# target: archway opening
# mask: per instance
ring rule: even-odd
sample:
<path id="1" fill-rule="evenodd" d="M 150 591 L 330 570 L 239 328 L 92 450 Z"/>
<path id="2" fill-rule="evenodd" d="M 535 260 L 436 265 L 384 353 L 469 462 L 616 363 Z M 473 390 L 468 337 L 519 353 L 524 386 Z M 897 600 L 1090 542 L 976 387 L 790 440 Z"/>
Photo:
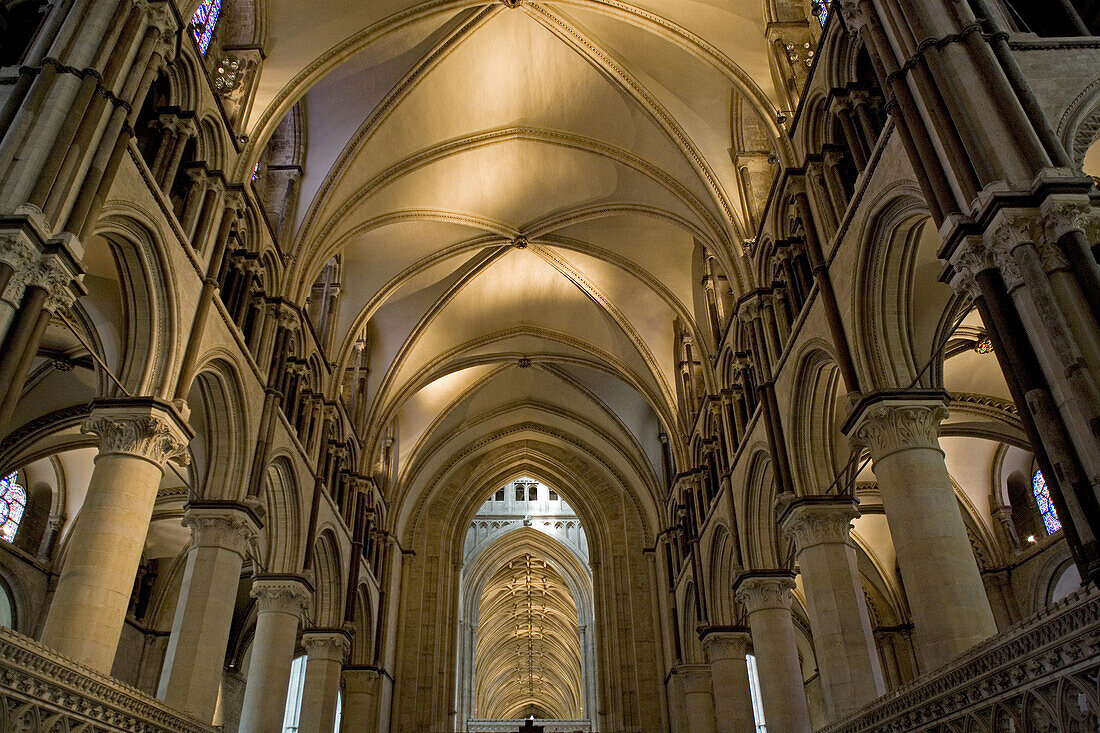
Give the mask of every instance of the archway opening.
<path id="1" fill-rule="evenodd" d="M 459 626 L 458 706 L 464 730 L 473 732 L 499 730 L 501 724 L 533 717 L 543 722 L 569 723 L 576 730 L 591 730 L 591 711 L 594 705 L 595 647 L 592 636 L 593 596 L 587 541 L 579 517 L 555 489 L 524 476 L 497 489 L 479 509 L 466 533 L 461 582 L 462 611 Z"/>

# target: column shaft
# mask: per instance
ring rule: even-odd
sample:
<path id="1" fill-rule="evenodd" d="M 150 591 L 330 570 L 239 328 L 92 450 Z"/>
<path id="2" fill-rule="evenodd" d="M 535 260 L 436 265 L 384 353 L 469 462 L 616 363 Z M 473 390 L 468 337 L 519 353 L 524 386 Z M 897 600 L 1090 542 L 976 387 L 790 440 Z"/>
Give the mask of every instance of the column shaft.
<path id="1" fill-rule="evenodd" d="M 938 668 L 996 632 L 996 626 L 938 440 L 938 423 L 947 414 L 941 402 L 919 402 L 885 399 L 868 405 L 859 413 L 854 435 L 869 448 L 914 621 L 919 656 L 926 672 Z"/>
<path id="2" fill-rule="evenodd" d="M 745 608 L 750 626 L 759 675 L 766 725 L 771 730 L 787 733 L 812 733 L 803 677 L 795 639 L 789 592 L 794 583 L 789 574 L 773 572 L 742 575 L 736 583 L 736 598 Z"/>
<path id="3" fill-rule="evenodd" d="M 299 727 L 300 731 L 316 731 L 326 733 L 334 730 L 340 687 L 343 661 L 350 647 L 349 639 L 343 631 L 314 631 L 303 635 L 303 640 L 308 656 Z"/>
<path id="4" fill-rule="evenodd" d="M 168 406 L 151 402 L 131 407 L 124 402 L 97 406 L 83 428 L 100 436 L 100 448 L 84 502 L 70 535 L 67 555 L 42 634 L 42 642 L 70 658 L 109 674 L 124 622 L 165 462 L 170 458 L 182 458 L 190 436 Z"/>
<path id="5" fill-rule="evenodd" d="M 885 693 L 885 685 L 864 595 L 859 579 L 855 549 L 850 540 L 849 529 L 851 520 L 858 516 L 854 500 L 835 497 L 807 497 L 790 504 L 781 521 L 785 534 L 793 540 L 798 552 L 797 558 L 805 590 L 815 649 L 829 720 L 836 720 L 865 705 Z"/>
<path id="6" fill-rule="evenodd" d="M 746 651 L 750 638 L 747 628 L 742 630 L 710 631 L 702 639 L 703 650 L 710 664 L 710 675 L 713 688 L 713 696 L 717 733 L 750 733 L 755 731 L 755 719 L 752 702 L 746 658 Z"/>
<path id="7" fill-rule="evenodd" d="M 252 594 L 257 600 L 258 612 L 239 729 L 240 733 L 268 733 L 281 730 L 282 726 L 299 621 L 309 597 L 306 584 L 300 579 L 291 577 L 261 576 L 254 581 Z"/>
<path id="8" fill-rule="evenodd" d="M 192 546 L 188 552 L 184 576 L 159 684 L 158 697 L 173 707 L 189 713 L 203 722 L 212 721 L 216 706 L 243 560 L 247 556 L 248 540 L 259 531 L 259 523 L 245 506 L 210 506 L 191 504 L 183 522 L 192 528 Z"/>

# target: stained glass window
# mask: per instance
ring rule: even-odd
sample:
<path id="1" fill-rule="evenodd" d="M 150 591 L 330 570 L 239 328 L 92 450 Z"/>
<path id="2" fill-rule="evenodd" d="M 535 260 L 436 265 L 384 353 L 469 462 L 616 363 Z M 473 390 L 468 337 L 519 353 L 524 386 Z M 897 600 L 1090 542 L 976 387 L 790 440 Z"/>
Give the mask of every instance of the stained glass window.
<path id="1" fill-rule="evenodd" d="M 0 538 L 8 542 L 13 542 L 26 507 L 26 492 L 24 487 L 17 483 L 18 474 L 14 472 L 0 479 Z"/>
<path id="2" fill-rule="evenodd" d="M 212 37 L 221 9 L 221 0 L 204 0 L 192 16 L 191 23 L 192 32 L 201 53 L 205 55 L 210 45 Z"/>
<path id="3" fill-rule="evenodd" d="M 1041 471 L 1037 470 L 1033 477 L 1033 494 L 1038 508 L 1048 534 L 1052 534 L 1062 529 L 1062 525 L 1057 515 L 1046 480 Z"/>
<path id="4" fill-rule="evenodd" d="M 830 0 L 813 0 L 812 5 L 812 10 L 822 26 L 824 26 L 827 19 L 831 3 Z"/>

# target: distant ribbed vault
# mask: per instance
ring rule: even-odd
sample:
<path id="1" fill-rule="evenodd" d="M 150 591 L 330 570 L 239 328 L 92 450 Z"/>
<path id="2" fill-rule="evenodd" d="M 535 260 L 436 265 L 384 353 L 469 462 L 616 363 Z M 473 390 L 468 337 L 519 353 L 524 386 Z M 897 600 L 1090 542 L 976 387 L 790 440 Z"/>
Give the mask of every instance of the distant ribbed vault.
<path id="1" fill-rule="evenodd" d="M 516 718 L 534 715 L 541 718 L 582 719 L 582 660 L 576 601 L 562 576 L 543 559 L 529 552 L 524 552 L 506 561 L 493 575 L 485 587 L 480 600 L 475 658 L 475 708 L 478 717 L 487 719 Z"/>

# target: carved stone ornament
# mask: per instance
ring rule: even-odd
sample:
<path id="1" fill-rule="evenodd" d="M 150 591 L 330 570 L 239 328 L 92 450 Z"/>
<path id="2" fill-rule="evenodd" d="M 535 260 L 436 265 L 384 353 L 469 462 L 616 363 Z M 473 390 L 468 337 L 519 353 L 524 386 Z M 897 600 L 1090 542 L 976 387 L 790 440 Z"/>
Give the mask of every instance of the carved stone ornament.
<path id="1" fill-rule="evenodd" d="M 12 716 L 0 718 L 0 727 L 13 720 L 18 721 L 3 730 L 91 731 L 96 730 L 131 731 L 162 731 L 166 733 L 210 733 L 210 727 L 113 678 L 60 656 L 57 652 L 8 628 L 0 627 L 0 710 Z"/>
<path id="2" fill-rule="evenodd" d="M 877 462 L 895 452 L 919 448 L 941 450 L 938 441 L 938 431 L 941 421 L 947 417 L 949 411 L 941 404 L 900 401 L 872 404 L 861 417 L 853 433 L 853 440 L 869 449 L 873 461 Z"/>
<path id="3" fill-rule="evenodd" d="M 746 577 L 736 587 L 735 600 L 745 608 L 746 613 L 750 615 L 758 611 L 767 610 L 790 610 L 790 590 L 795 587 L 794 579 L 787 574 L 781 575 L 766 575 Z"/>
<path id="4" fill-rule="evenodd" d="M 957 293 L 968 295 L 973 299 L 981 296 L 981 292 L 976 282 L 976 277 L 980 272 L 997 268 L 991 253 L 981 237 L 973 236 L 965 239 L 958 246 L 950 259 L 954 272 L 950 285 Z"/>
<path id="5" fill-rule="evenodd" d="M 1020 730 L 1065 733 L 1095 727 L 1095 707 L 1082 715 L 1084 695 L 1077 693 L 1100 673 L 1100 599 L 1095 590 L 1081 590 L 1070 597 L 1048 607 L 981 644 L 948 665 L 899 688 L 847 718 L 822 728 L 820 733 L 907 733 L 918 730 L 981 729 L 981 721 L 996 720 L 995 730 Z M 1014 715 L 1026 710 L 1036 717 L 1021 719 L 1033 724 L 1024 726 Z M 1073 691 L 1062 695 L 1062 689 Z"/>
<path id="6" fill-rule="evenodd" d="M 351 648 L 350 641 L 347 634 L 341 631 L 313 631 L 302 634 L 301 640 L 302 645 L 310 659 L 323 659 L 343 663 Z"/>
<path id="7" fill-rule="evenodd" d="M 310 605 L 311 594 L 302 580 L 289 577 L 269 578 L 260 577 L 254 580 L 250 593 L 251 597 L 257 599 L 258 613 L 284 613 L 304 617 Z"/>
<path id="8" fill-rule="evenodd" d="M 695 694 L 713 694 L 713 684 L 711 678 L 711 673 L 709 665 L 699 664 L 685 664 L 676 667 L 676 673 L 682 682 L 684 694 L 688 695 Z"/>
<path id="9" fill-rule="evenodd" d="M 1049 241 L 1054 243 L 1070 232 L 1082 231 L 1090 245 L 1100 242 L 1100 209 L 1094 206 L 1087 195 L 1050 195 L 1041 205 L 1044 226 Z"/>
<path id="10" fill-rule="evenodd" d="M 821 544 L 851 544 L 850 532 L 852 520 L 860 516 L 858 511 L 850 500 L 826 503 L 809 503 L 793 505 L 783 518 L 782 527 L 784 536 L 794 542 L 799 552 Z"/>
<path id="11" fill-rule="evenodd" d="M 1009 290 L 1023 284 L 1023 277 L 1014 253 L 1017 248 L 1027 246 L 1042 247 L 1044 240 L 1042 219 L 1037 211 L 1005 209 L 999 212 L 992 223 L 987 229 L 984 236 L 987 246 Z"/>
<path id="12" fill-rule="evenodd" d="M 252 541 L 259 533 L 260 528 L 252 517 L 242 510 L 234 508 L 219 509 L 210 507 L 188 508 L 181 523 L 192 530 L 192 547 L 215 547 L 227 549 L 237 553 L 243 558 L 247 557 Z"/>
<path id="13" fill-rule="evenodd" d="M 43 308 L 52 313 L 70 308 L 80 293 L 80 286 L 74 283 L 81 273 L 75 270 L 60 255 L 48 253 L 43 254 L 33 240 L 23 231 L 0 232 L 0 262 L 12 268 L 13 272 L 3 293 L 4 299 L 17 304 L 22 298 L 27 287 L 39 287 L 47 293 Z"/>
<path id="14" fill-rule="evenodd" d="M 99 455 L 126 454 L 146 459 L 160 466 L 171 460 L 181 465 L 187 465 L 189 458 L 187 447 L 190 437 L 175 419 L 160 411 L 136 406 L 131 413 L 124 408 L 93 409 L 92 415 L 83 422 L 81 432 L 98 435 L 100 446 Z"/>
<path id="15" fill-rule="evenodd" d="M 720 660 L 737 660 L 744 661 L 751 638 L 750 634 L 746 631 L 725 631 L 723 632 L 712 632 L 705 635 L 701 641 L 702 649 L 709 663 L 713 663 Z"/>

